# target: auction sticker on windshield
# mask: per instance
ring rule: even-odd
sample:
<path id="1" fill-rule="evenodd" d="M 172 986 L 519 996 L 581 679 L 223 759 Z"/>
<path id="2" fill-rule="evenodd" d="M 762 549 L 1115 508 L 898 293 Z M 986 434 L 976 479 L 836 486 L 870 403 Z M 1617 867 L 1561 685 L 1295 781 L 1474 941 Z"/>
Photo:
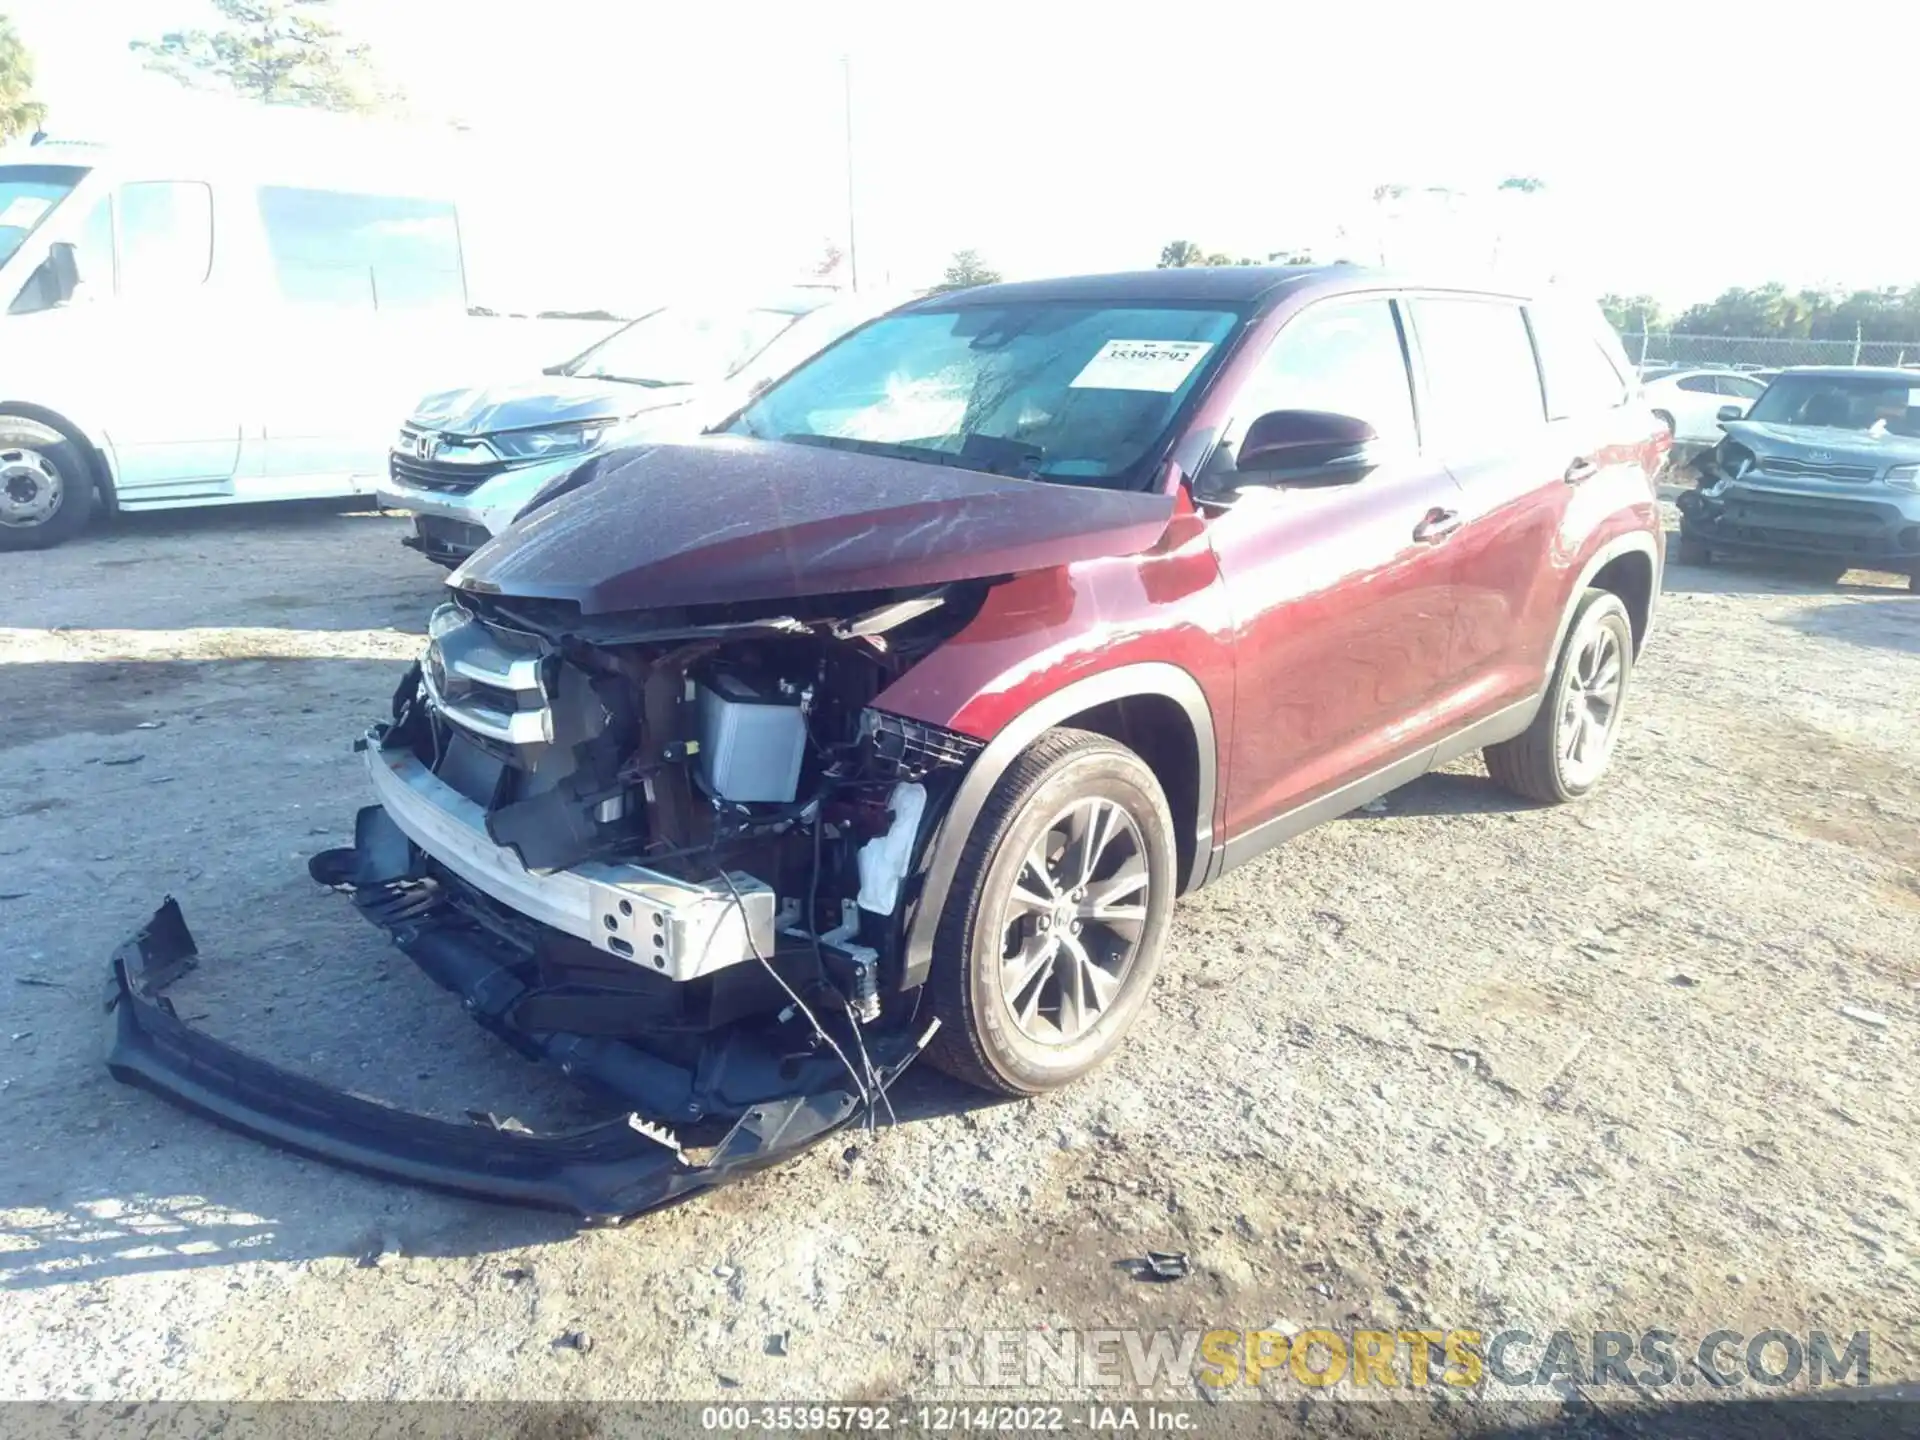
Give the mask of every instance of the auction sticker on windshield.
<path id="1" fill-rule="evenodd" d="M 1091 388 L 1171 393 L 1178 390 L 1212 347 L 1212 343 L 1115 339 L 1108 341 L 1070 383 L 1070 388 Z"/>
<path id="2" fill-rule="evenodd" d="M 51 207 L 52 202 L 42 197 L 28 195 L 18 196 L 0 213 L 0 228 L 32 230 Z"/>

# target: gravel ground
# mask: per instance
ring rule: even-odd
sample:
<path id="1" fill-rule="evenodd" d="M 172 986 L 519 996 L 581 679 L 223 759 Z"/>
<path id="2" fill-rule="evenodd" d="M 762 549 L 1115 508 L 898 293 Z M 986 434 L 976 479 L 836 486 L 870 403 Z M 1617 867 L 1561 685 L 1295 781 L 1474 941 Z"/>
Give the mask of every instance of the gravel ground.
<path id="1" fill-rule="evenodd" d="M 169 892 L 181 898 L 207 960 L 175 993 L 183 1014 L 325 1079 L 449 1114 L 476 1104 L 546 1122 L 582 1116 L 581 1101 L 509 1055 L 303 870 L 307 854 L 345 841 L 364 792 L 348 742 L 384 705 L 439 585 L 388 517 L 308 508 L 148 517 L 0 567 L 0 1121 L 0 1397 L 264 1399 L 286 1397 L 873 1397 L 928 1392 L 941 1328 L 1398 1326 L 1873 1331 L 1875 1379 L 1920 1376 L 1920 1171 L 1913 1144 L 1920 1014 L 1920 603 L 1873 576 L 1827 588 L 1750 570 L 1674 568 L 1613 776 L 1587 804 L 1551 812 L 1515 805 L 1466 763 L 1295 842 L 1182 905 L 1155 1000 L 1117 1063 L 1067 1093 L 1035 1103 L 990 1104 L 928 1072 L 902 1081 L 899 1127 L 833 1144 L 758 1179 L 621 1228 L 576 1231 L 563 1220 L 408 1191 L 281 1155 L 112 1082 L 98 1062 L 105 956 Z M 1188 1251 L 1195 1272 L 1174 1284 L 1141 1284 L 1121 1263 L 1150 1249 Z"/>

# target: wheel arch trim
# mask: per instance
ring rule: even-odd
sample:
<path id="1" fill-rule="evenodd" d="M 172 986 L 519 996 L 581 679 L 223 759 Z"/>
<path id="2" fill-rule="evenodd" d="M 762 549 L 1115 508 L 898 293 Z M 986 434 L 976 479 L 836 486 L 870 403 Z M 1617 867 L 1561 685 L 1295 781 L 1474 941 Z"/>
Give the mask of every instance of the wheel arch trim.
<path id="1" fill-rule="evenodd" d="M 1653 631 L 1663 580 L 1662 548 L 1653 535 L 1644 531 L 1635 531 L 1618 536 L 1599 547 L 1583 565 L 1564 603 L 1549 656 L 1549 667 L 1546 678 L 1549 682 L 1581 600 L 1595 578 L 1606 566 L 1627 555 L 1644 554 L 1651 569 L 1646 620 L 1643 632 L 1636 636 L 1635 656 L 1642 652 Z"/>
<path id="2" fill-rule="evenodd" d="M 1130 663 L 1083 678 L 1049 694 L 1008 722 L 976 757 L 939 820 L 924 857 L 924 881 L 917 909 L 906 935 L 901 989 L 921 986 L 931 971 L 934 942 L 951 890 L 960 855 L 992 791 L 1013 761 L 1044 733 L 1083 712 L 1111 702 L 1150 695 L 1164 697 L 1179 705 L 1189 720 L 1196 748 L 1196 801 L 1192 817 L 1174 815 L 1175 825 L 1190 824 L 1196 829 L 1193 856 L 1181 893 L 1199 887 L 1214 863 L 1213 817 L 1217 790 L 1217 741 L 1212 711 L 1197 680 L 1188 671 L 1167 662 Z"/>

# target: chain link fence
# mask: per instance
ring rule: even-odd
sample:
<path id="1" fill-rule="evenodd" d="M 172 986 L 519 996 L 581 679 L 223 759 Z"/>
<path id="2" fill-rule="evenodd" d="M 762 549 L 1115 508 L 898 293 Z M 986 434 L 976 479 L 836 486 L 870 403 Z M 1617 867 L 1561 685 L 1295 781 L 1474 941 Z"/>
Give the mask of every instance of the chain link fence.
<path id="1" fill-rule="evenodd" d="M 1620 337 L 1629 357 L 1643 368 L 1661 365 L 1690 365 L 1755 369 L 1776 369 L 1799 365 L 1920 366 L 1920 343 L 1761 337 L 1734 337 L 1656 332 L 1627 332 Z"/>

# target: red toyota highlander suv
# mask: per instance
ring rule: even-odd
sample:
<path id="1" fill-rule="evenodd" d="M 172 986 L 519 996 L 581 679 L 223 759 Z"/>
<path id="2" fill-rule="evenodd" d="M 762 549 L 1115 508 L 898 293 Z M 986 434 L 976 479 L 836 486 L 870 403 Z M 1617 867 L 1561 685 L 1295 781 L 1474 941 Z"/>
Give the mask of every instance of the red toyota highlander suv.
<path id="1" fill-rule="evenodd" d="M 1113 1051 L 1145 1005 L 1177 898 L 1304 829 L 1476 749 L 1497 784 L 1540 803 L 1580 798 L 1605 772 L 1660 583 L 1663 546 L 1653 483 L 1667 444 L 1598 308 L 1562 298 L 1437 284 L 1343 267 L 1171 270 L 988 287 L 921 300 L 858 329 L 775 384 L 707 438 L 599 454 L 540 495 L 523 517 L 452 576 L 424 658 L 363 744 L 375 803 L 359 813 L 354 846 L 314 857 L 312 874 L 338 888 L 497 1034 L 618 1100 L 626 1118 L 562 1137 L 446 1124 L 324 1091 L 185 1027 L 156 993 L 194 951 L 171 900 L 115 958 L 114 1072 L 272 1140 L 394 1176 L 595 1214 L 627 1214 L 755 1168 L 870 1110 L 922 1046 L 949 1072 L 993 1090 L 1033 1095 L 1081 1076 Z"/>

